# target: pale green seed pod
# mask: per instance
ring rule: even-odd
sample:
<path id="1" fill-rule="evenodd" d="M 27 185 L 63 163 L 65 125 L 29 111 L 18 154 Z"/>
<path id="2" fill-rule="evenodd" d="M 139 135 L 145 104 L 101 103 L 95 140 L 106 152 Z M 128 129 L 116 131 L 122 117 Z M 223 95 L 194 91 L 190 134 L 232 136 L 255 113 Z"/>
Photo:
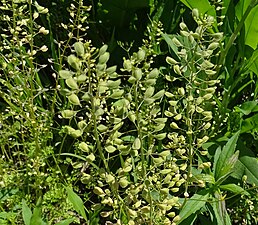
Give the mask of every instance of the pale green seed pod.
<path id="1" fill-rule="evenodd" d="M 117 150 L 114 146 L 110 145 L 106 147 L 105 146 L 105 150 L 109 153 L 112 153 L 116 151 Z"/>
<path id="2" fill-rule="evenodd" d="M 106 86 L 110 89 L 117 89 L 121 83 L 121 79 L 119 79 L 114 81 L 112 80 L 108 80 Z"/>
<path id="3" fill-rule="evenodd" d="M 208 46 L 208 50 L 214 50 L 219 47 L 219 43 L 218 42 L 214 42 L 212 43 Z"/>
<path id="4" fill-rule="evenodd" d="M 178 102 L 179 101 L 171 101 L 173 100 L 169 101 L 169 104 L 172 106 L 176 106 Z"/>
<path id="5" fill-rule="evenodd" d="M 186 95 L 185 94 L 185 91 L 183 87 L 179 88 L 178 89 L 178 94 L 182 96 Z"/>
<path id="6" fill-rule="evenodd" d="M 117 66 L 113 66 L 108 68 L 107 67 L 106 71 L 109 75 L 115 73 L 117 68 Z"/>
<path id="7" fill-rule="evenodd" d="M 77 78 L 77 82 L 80 83 L 84 82 L 85 80 L 86 82 L 87 76 L 85 75 L 79 75 Z"/>
<path id="8" fill-rule="evenodd" d="M 69 135 L 75 138 L 81 137 L 83 133 L 81 130 L 75 130 L 71 132 L 70 133 Z"/>
<path id="9" fill-rule="evenodd" d="M 211 80 L 207 81 L 207 83 L 209 86 L 213 86 L 218 83 L 219 83 L 219 80 Z"/>
<path id="10" fill-rule="evenodd" d="M 216 74 L 216 71 L 211 70 L 207 69 L 209 70 L 205 70 L 205 72 L 206 74 L 211 76 Z"/>
<path id="11" fill-rule="evenodd" d="M 144 94 L 144 98 L 148 98 L 152 97 L 153 93 L 154 95 L 155 88 L 152 86 L 151 86 L 147 88 Z"/>
<path id="12" fill-rule="evenodd" d="M 131 71 L 132 69 L 132 64 L 130 60 L 124 60 L 123 65 L 124 69 L 128 71 Z"/>
<path id="13" fill-rule="evenodd" d="M 150 206 L 145 206 L 143 207 L 139 210 L 143 213 L 149 213 L 150 211 Z"/>
<path id="14" fill-rule="evenodd" d="M 122 89 L 120 90 L 119 88 L 118 90 L 114 90 L 113 92 L 109 97 L 114 99 L 118 99 L 121 98 L 124 93 L 124 90 Z"/>
<path id="15" fill-rule="evenodd" d="M 79 88 L 77 83 L 75 79 L 72 77 L 71 77 L 67 79 L 66 78 L 65 82 L 67 85 L 69 87 L 74 90 L 77 90 Z"/>
<path id="16" fill-rule="evenodd" d="M 155 68 L 147 75 L 147 79 L 156 79 L 159 75 L 159 70 L 156 68 Z"/>
<path id="17" fill-rule="evenodd" d="M 81 142 L 78 146 L 80 150 L 84 151 L 85 152 L 89 152 L 89 149 L 88 144 L 84 143 L 86 142 Z"/>
<path id="18" fill-rule="evenodd" d="M 173 68 L 174 72 L 179 75 L 182 75 L 179 65 L 174 65 Z"/>
<path id="19" fill-rule="evenodd" d="M 158 140 L 162 140 L 166 137 L 166 133 L 161 133 L 153 136 L 155 137 L 153 138 L 156 138 Z"/>
<path id="20" fill-rule="evenodd" d="M 132 149 L 137 150 L 139 150 L 141 147 L 141 140 L 137 137 L 134 141 L 132 147 Z"/>
<path id="21" fill-rule="evenodd" d="M 209 122 L 205 124 L 203 128 L 205 130 L 209 129 L 211 127 L 211 123 Z"/>
<path id="22" fill-rule="evenodd" d="M 99 55 L 102 55 L 107 51 L 108 47 L 107 45 L 103 45 L 99 50 Z"/>
<path id="23" fill-rule="evenodd" d="M 81 121 L 79 121 L 77 125 L 80 130 L 83 130 L 87 127 L 87 123 L 83 120 Z"/>
<path id="24" fill-rule="evenodd" d="M 175 217 L 176 213 L 175 215 L 175 212 L 171 212 L 166 215 L 169 216 L 171 218 Z"/>
<path id="25" fill-rule="evenodd" d="M 90 93 L 86 92 L 82 97 L 83 100 L 87 101 L 87 102 L 91 100 L 91 96 Z"/>
<path id="26" fill-rule="evenodd" d="M 128 113 L 128 117 L 134 124 L 136 120 L 136 115 L 131 111 L 129 111 Z"/>
<path id="27" fill-rule="evenodd" d="M 170 65 L 175 65 L 179 63 L 174 59 L 168 56 L 167 58 L 166 56 L 166 62 Z"/>
<path id="28" fill-rule="evenodd" d="M 62 117 L 66 119 L 69 119 L 76 115 L 77 112 L 72 110 L 63 110 L 61 113 Z"/>
<path id="29" fill-rule="evenodd" d="M 69 55 L 67 60 L 69 65 L 76 70 L 79 71 L 81 66 L 81 62 L 76 56 L 72 54 L 73 55 Z"/>
<path id="30" fill-rule="evenodd" d="M 69 102 L 74 105 L 81 105 L 80 102 L 80 101 L 77 95 L 73 93 L 74 94 L 72 94 L 69 96 L 68 97 Z"/>
<path id="31" fill-rule="evenodd" d="M 129 83 L 134 84 L 136 82 L 136 78 L 132 76 L 130 76 L 128 80 Z"/>
<path id="32" fill-rule="evenodd" d="M 188 30 L 187 25 L 183 22 L 182 21 L 179 25 L 182 31 L 183 30 Z"/>
<path id="33" fill-rule="evenodd" d="M 166 97 L 171 98 L 175 97 L 173 96 L 175 95 L 169 92 L 165 92 Z"/>
<path id="34" fill-rule="evenodd" d="M 174 38 L 173 36 L 172 41 L 177 47 L 181 47 L 182 45 L 180 41 L 175 37 Z"/>
<path id="35" fill-rule="evenodd" d="M 144 102 L 145 105 L 152 105 L 150 104 L 154 103 L 155 99 L 151 98 L 145 98 L 143 102 Z"/>
<path id="36" fill-rule="evenodd" d="M 106 182 L 109 184 L 114 183 L 115 179 L 116 178 L 112 175 L 111 174 L 107 174 L 105 178 L 106 178 Z"/>
<path id="37" fill-rule="evenodd" d="M 182 119 L 182 114 L 178 114 L 173 118 L 177 121 L 178 121 Z"/>
<path id="38" fill-rule="evenodd" d="M 126 177 L 122 177 L 119 181 L 119 185 L 123 188 L 126 188 L 129 184 L 129 182 L 127 178 Z"/>
<path id="39" fill-rule="evenodd" d="M 106 195 L 105 194 L 103 190 L 99 187 L 97 187 L 95 186 L 93 190 L 93 193 L 97 194 L 97 195 L 102 197 Z"/>
<path id="40" fill-rule="evenodd" d="M 155 165 L 159 165 L 164 162 L 164 159 L 161 157 L 157 157 L 159 158 L 153 158 L 153 161 Z"/>
<path id="41" fill-rule="evenodd" d="M 199 19 L 199 12 L 197 8 L 195 8 L 192 10 L 192 14 L 193 18 L 197 19 L 198 17 Z"/>
<path id="42" fill-rule="evenodd" d="M 179 188 L 171 188 L 171 191 L 175 193 L 179 191 Z"/>
<path id="43" fill-rule="evenodd" d="M 145 52 L 144 50 L 140 49 L 137 53 L 137 57 L 139 61 L 143 61 L 145 58 L 146 53 Z"/>
<path id="44" fill-rule="evenodd" d="M 147 87 L 152 86 L 156 84 L 156 79 L 148 79 L 144 82 Z"/>
<path id="45" fill-rule="evenodd" d="M 67 79 L 73 76 L 73 73 L 71 71 L 65 70 L 60 70 L 59 72 L 59 76 L 63 79 Z"/>
<path id="46" fill-rule="evenodd" d="M 171 128 L 174 129 L 179 129 L 178 125 L 174 122 L 173 121 L 170 125 Z"/>
<path id="47" fill-rule="evenodd" d="M 85 51 L 84 46 L 82 42 L 77 42 L 74 44 L 74 48 L 77 55 L 82 57 L 85 53 Z"/>
<path id="48" fill-rule="evenodd" d="M 105 54 L 100 55 L 99 59 L 99 63 L 102 64 L 106 64 L 110 57 L 110 54 L 107 52 L 103 53 Z"/>
<path id="49" fill-rule="evenodd" d="M 158 92 L 151 98 L 155 98 L 153 99 L 157 100 L 163 97 L 164 96 L 165 90 L 162 90 Z"/>
<path id="50" fill-rule="evenodd" d="M 210 100 L 213 96 L 213 94 L 209 93 L 203 96 L 204 101 L 205 100 Z"/>
<path id="51" fill-rule="evenodd" d="M 97 126 L 97 129 L 102 133 L 107 131 L 108 129 L 108 127 L 102 124 L 101 124 Z"/>
<path id="52" fill-rule="evenodd" d="M 137 81 L 141 80 L 142 76 L 142 70 L 138 68 L 136 68 L 134 72 L 134 77 L 135 77 Z"/>

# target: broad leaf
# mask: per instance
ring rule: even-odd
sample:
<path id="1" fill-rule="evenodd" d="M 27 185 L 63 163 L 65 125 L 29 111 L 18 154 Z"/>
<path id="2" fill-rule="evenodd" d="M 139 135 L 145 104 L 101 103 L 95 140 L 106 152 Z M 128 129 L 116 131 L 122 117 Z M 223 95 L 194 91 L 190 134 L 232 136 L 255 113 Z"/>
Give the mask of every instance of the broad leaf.
<path id="1" fill-rule="evenodd" d="M 240 112 L 244 114 L 244 115 L 248 115 L 253 112 L 257 110 L 258 110 L 257 108 L 257 104 L 258 102 L 256 101 L 249 101 L 244 103 L 239 107 L 236 106 L 236 108 L 235 106 L 236 112 Z"/>
<path id="2" fill-rule="evenodd" d="M 26 225 L 30 225 L 30 222 L 32 215 L 31 209 L 29 208 L 24 199 L 22 201 L 22 212 L 23 220 L 25 224 Z"/>
<path id="3" fill-rule="evenodd" d="M 68 199 L 72 204 L 76 212 L 80 215 L 86 220 L 87 220 L 86 214 L 85 212 L 84 205 L 82 200 L 70 187 L 66 187 L 66 188 L 68 195 Z"/>
<path id="4" fill-rule="evenodd" d="M 253 130 L 257 130 L 258 128 L 258 113 L 256 114 L 255 115 L 244 120 L 243 121 L 241 125 L 241 133 L 251 132 Z"/>
<path id="5" fill-rule="evenodd" d="M 66 219 L 55 224 L 56 225 L 70 225 L 74 220 L 74 218 L 69 218 L 67 219 Z"/>
<path id="6" fill-rule="evenodd" d="M 220 189 L 223 190 L 229 191 L 235 194 L 239 194 L 250 195 L 246 190 L 239 186 L 235 184 L 226 184 L 224 185 L 220 185 Z"/>
<path id="7" fill-rule="evenodd" d="M 231 158 L 233 155 L 235 151 L 236 145 L 239 135 L 240 132 L 239 131 L 236 133 L 231 137 L 223 148 L 220 155 L 218 160 L 216 164 L 215 171 L 215 177 L 217 181 L 221 176 L 225 175 L 225 169 L 228 163 L 228 160 L 232 159 L 233 161 L 233 158 Z"/>
<path id="8" fill-rule="evenodd" d="M 178 225 L 190 216 L 195 213 L 199 210 L 205 205 L 207 200 L 208 200 L 209 194 L 210 193 L 204 192 L 199 194 L 195 194 L 189 199 L 188 199 L 186 203 L 181 210 L 179 214 L 180 220 L 178 221 Z"/>

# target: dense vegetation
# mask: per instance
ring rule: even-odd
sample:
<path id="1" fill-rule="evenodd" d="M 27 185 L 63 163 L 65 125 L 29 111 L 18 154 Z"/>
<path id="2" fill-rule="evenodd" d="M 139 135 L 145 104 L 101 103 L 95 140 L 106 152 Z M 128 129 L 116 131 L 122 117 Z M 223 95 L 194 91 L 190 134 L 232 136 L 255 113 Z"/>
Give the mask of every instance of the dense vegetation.
<path id="1" fill-rule="evenodd" d="M 31 0 L 0 0 L 0 146 L 1 150 L 0 167 L 0 224 L 23 224 L 28 225 L 51 224 L 60 225 L 79 224 L 92 225 L 105 224 L 128 225 L 150 224 L 170 225 L 209 224 L 220 225 L 241 224 L 252 225 L 258 223 L 258 164 L 257 160 L 258 118 L 258 56 L 257 40 L 258 0 L 129 0 L 55 1 Z"/>

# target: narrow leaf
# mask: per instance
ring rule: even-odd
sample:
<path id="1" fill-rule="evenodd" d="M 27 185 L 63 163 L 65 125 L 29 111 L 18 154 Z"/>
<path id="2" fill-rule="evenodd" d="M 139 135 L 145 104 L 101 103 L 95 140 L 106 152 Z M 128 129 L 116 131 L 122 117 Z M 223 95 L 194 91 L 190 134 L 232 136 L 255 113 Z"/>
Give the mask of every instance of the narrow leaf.
<path id="1" fill-rule="evenodd" d="M 29 208 L 24 199 L 22 201 L 22 212 L 23 220 L 25 224 L 26 225 L 30 225 L 30 222 L 32 215 L 31 209 Z"/>
<path id="2" fill-rule="evenodd" d="M 250 195 L 246 190 L 239 186 L 235 184 L 227 184 L 225 185 L 220 185 L 220 189 L 224 190 L 229 191 L 235 194 L 239 194 Z"/>
<path id="3" fill-rule="evenodd" d="M 70 225 L 74 220 L 74 218 L 69 218 L 67 219 L 66 219 L 55 224 L 56 225 Z"/>

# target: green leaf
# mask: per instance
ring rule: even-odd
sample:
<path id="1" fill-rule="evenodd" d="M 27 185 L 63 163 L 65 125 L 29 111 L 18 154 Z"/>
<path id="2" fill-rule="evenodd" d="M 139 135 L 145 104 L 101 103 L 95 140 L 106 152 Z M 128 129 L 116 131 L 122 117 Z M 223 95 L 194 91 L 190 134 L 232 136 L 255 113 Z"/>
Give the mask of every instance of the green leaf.
<path id="1" fill-rule="evenodd" d="M 249 101 L 244 103 L 239 107 L 236 106 L 235 108 L 236 112 L 240 112 L 244 114 L 244 115 L 248 115 L 253 112 L 257 110 L 256 107 L 258 102 L 256 101 Z"/>
<path id="2" fill-rule="evenodd" d="M 55 224 L 56 225 L 70 225 L 74 220 L 74 218 L 69 218 L 67 219 L 66 219 Z"/>
<path id="3" fill-rule="evenodd" d="M 248 118 L 244 120 L 243 121 L 241 125 L 241 133 L 244 133 L 249 132 L 253 130 L 257 130 L 258 128 L 258 113 L 256 114 L 255 115 Z"/>
<path id="4" fill-rule="evenodd" d="M 179 224 L 184 220 L 186 219 L 197 211 L 201 209 L 206 203 L 208 199 L 210 193 L 204 192 L 199 194 L 194 194 L 191 198 L 187 200 L 186 204 L 184 205 L 179 214 L 180 220 L 178 221 L 178 225 Z"/>
<path id="5" fill-rule="evenodd" d="M 247 17 L 244 24 L 245 26 L 245 44 L 248 45 L 255 50 L 257 48 L 258 40 L 257 38 L 258 34 L 257 26 L 258 14 L 258 5 L 254 7 L 253 8 L 250 13 Z M 251 3 L 255 3 L 254 2 L 253 0 L 240 0 L 236 6 L 235 8 L 236 10 L 236 15 L 239 21 L 240 21 L 246 10 Z"/>
<path id="6" fill-rule="evenodd" d="M 23 220 L 25 224 L 26 225 L 30 225 L 30 222 L 32 215 L 31 209 L 29 208 L 24 199 L 22 201 L 22 212 Z"/>
<path id="7" fill-rule="evenodd" d="M 73 188 L 67 187 L 66 188 L 68 195 L 68 199 L 72 204 L 76 212 L 80 215 L 87 221 L 86 213 L 85 212 L 84 205 L 82 199 L 71 189 Z"/>
<path id="8" fill-rule="evenodd" d="M 223 190 L 229 191 L 235 194 L 239 194 L 250 195 L 246 190 L 239 186 L 235 184 L 226 184 L 224 185 L 220 185 L 220 189 Z"/>
<path id="9" fill-rule="evenodd" d="M 41 216 L 42 212 L 41 205 L 42 207 L 42 200 L 43 199 L 39 198 L 35 207 L 33 211 L 33 213 L 31 217 L 30 224 L 31 225 L 37 224 L 38 225 L 45 225 L 46 223 L 42 220 Z"/>
<path id="10" fill-rule="evenodd" d="M 232 157 L 235 150 L 237 141 L 239 136 L 240 131 L 239 131 L 236 133 L 231 137 L 223 148 L 216 164 L 215 171 L 215 179 L 218 180 L 221 176 L 225 175 L 226 171 L 228 172 L 229 171 L 225 170 L 229 160 L 232 159 L 232 160 L 234 159 L 230 157 Z"/>
<path id="11" fill-rule="evenodd" d="M 201 180 L 208 183 L 215 184 L 215 179 L 212 175 L 208 174 L 198 174 L 193 177 L 193 178 L 197 180 Z"/>
<path id="12" fill-rule="evenodd" d="M 162 36 L 168 45 L 173 51 L 176 55 L 177 56 L 176 60 L 179 60 L 179 57 L 177 53 L 178 53 L 178 47 L 173 43 L 172 38 L 172 37 L 167 34 L 163 33 L 162 32 Z"/>
<path id="13" fill-rule="evenodd" d="M 206 14 L 216 17 L 216 11 L 214 7 L 210 5 L 209 1 L 207 0 L 197 0 L 199 1 L 193 0 L 179 0 L 189 8 L 192 10 L 192 9 L 196 8 L 198 9 L 200 14 Z"/>

